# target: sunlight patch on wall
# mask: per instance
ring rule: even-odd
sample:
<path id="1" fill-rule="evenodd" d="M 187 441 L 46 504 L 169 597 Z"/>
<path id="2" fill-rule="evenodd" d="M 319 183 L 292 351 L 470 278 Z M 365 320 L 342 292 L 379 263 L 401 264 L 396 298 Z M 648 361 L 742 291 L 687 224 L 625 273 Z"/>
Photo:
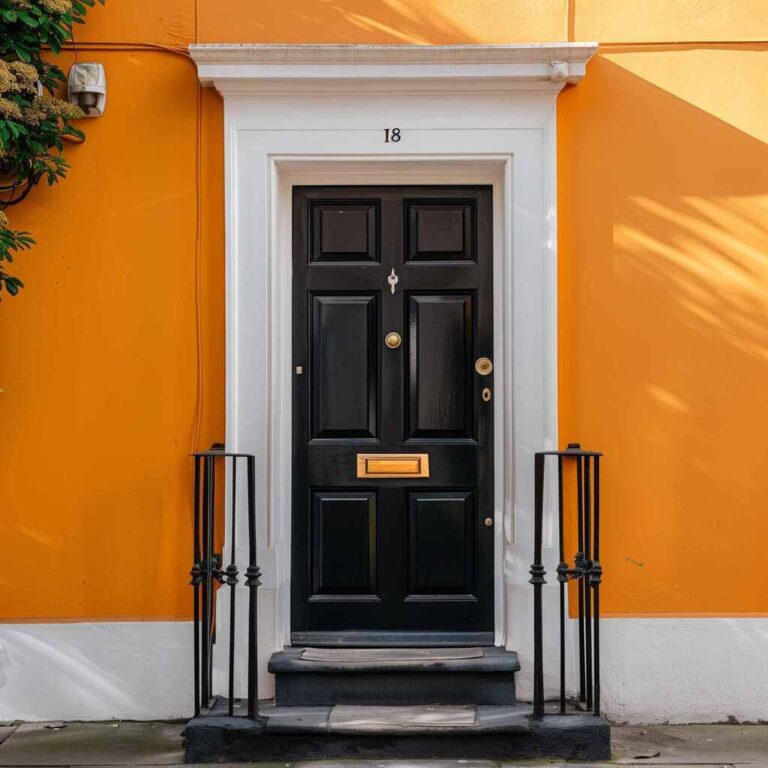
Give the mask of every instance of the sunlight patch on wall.
<path id="1" fill-rule="evenodd" d="M 681 398 L 670 391 L 660 386 L 652 384 L 647 384 L 647 393 L 656 401 L 665 407 L 672 411 L 684 413 L 689 411 L 689 407 Z"/>
<path id="2" fill-rule="evenodd" d="M 525 42 L 537 43 L 564 39 L 566 28 L 565 2 L 561 0 L 479 0 L 287 0 L 229 0 L 226 13 L 221 13 L 221 3 L 213 0 L 198 0 L 199 42 L 388 44 L 399 43 L 422 44 L 491 44 Z"/>
<path id="3" fill-rule="evenodd" d="M 604 53 L 606 59 L 645 80 L 761 141 L 768 142 L 768 101 L 763 97 L 768 91 L 768 51 L 752 50 L 701 49 L 687 50 L 620 53 Z M 659 120 L 664 120 L 664 114 L 659 114 Z"/>
<path id="4" fill-rule="evenodd" d="M 350 11 L 345 15 L 348 23 L 366 32 L 371 32 L 381 33 L 405 44 L 429 44 L 430 40 L 426 37 L 415 33 L 402 32 L 398 29 L 390 25 L 382 23 L 373 18 L 358 14 Z"/>
<path id="5" fill-rule="evenodd" d="M 768 7 L 764 0 L 658 0 L 622 0 L 616 3 L 604 0 L 571 0 L 574 6 L 576 40 L 626 41 L 747 40 L 764 38 L 768 20 Z"/>
<path id="6" fill-rule="evenodd" d="M 623 222 L 615 224 L 613 232 L 618 271 L 625 269 L 638 269 L 663 284 L 671 291 L 691 324 L 702 323 L 739 350 L 762 360 L 768 359 L 768 294 L 765 289 L 768 284 L 768 230 L 763 223 L 768 219 L 768 195 L 762 196 L 709 198 L 683 197 L 669 204 L 643 197 L 630 198 Z"/>

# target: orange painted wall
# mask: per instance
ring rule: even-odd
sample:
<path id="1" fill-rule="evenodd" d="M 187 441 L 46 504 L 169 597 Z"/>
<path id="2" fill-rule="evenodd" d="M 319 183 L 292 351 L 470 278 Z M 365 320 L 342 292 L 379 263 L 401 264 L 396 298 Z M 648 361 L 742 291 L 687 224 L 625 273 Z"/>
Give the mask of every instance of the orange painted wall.
<path id="1" fill-rule="evenodd" d="M 768 55 L 764 50 L 732 48 L 607 53 L 593 62 L 584 83 L 562 95 L 559 103 L 560 339 L 561 437 L 576 437 L 605 451 L 605 600 L 607 611 L 634 614 L 724 614 L 768 611 L 768 575 L 762 566 L 767 532 L 768 460 L 762 426 L 768 412 L 765 395 L 768 376 L 768 154 L 765 103 L 750 94 L 765 92 Z"/>
<path id="2" fill-rule="evenodd" d="M 67 152 L 74 169 L 60 188 L 40 189 L 10 214 L 14 225 L 32 230 L 40 244 L 17 264 L 28 289 L 0 306 L 0 415 L 5 445 L 0 493 L 0 616 L 7 620 L 188 617 L 190 450 L 223 436 L 223 187 L 221 105 L 216 93 L 199 91 L 194 67 L 183 56 L 152 45 L 183 49 L 191 41 L 240 42 L 484 43 L 596 39 L 610 43 L 591 64 L 587 78 L 559 99 L 560 343 L 560 426 L 562 441 L 578 439 L 607 453 L 604 468 L 604 606 L 610 614 L 768 614 L 768 576 L 762 567 L 767 530 L 768 470 L 762 432 L 768 381 L 768 157 L 766 45 L 749 41 L 768 40 L 768 11 L 761 0 L 606 3 L 601 0 L 267 0 L 247 2 L 108 0 L 79 34 L 80 56 L 105 62 L 110 85 L 106 116 L 85 122 L 89 141 Z"/>
<path id="3" fill-rule="evenodd" d="M 94 11 L 87 33 L 78 38 L 81 58 L 103 60 L 108 74 L 108 106 L 104 117 L 83 122 L 88 141 L 66 149 L 73 170 L 60 187 L 41 186 L 23 205 L 9 211 L 13 226 L 32 230 L 39 245 L 18 261 L 18 272 L 27 286 L 17 300 L 3 299 L 0 337 L 0 416 L 5 446 L 1 490 L 0 614 L 5 620 L 186 618 L 189 613 L 188 574 L 190 557 L 190 451 L 223 438 L 223 183 L 221 105 L 216 94 L 198 88 L 196 70 L 187 57 L 160 50 L 117 50 L 100 42 L 147 41 L 167 45 L 188 44 L 194 37 L 194 17 L 181 6 L 168 17 L 186 19 L 186 27 L 171 27 L 147 17 L 141 3 L 112 2 Z M 196 248 L 198 188 L 201 193 L 200 248 Z M 198 339 L 203 353 L 198 385 Z M 202 143 L 198 181 L 198 130 Z"/>

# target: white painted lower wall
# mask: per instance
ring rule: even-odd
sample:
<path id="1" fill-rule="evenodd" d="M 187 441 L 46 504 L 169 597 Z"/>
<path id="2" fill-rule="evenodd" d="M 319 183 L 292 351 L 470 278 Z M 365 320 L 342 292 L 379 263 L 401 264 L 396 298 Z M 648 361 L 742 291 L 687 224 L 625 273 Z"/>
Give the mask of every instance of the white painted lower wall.
<path id="1" fill-rule="evenodd" d="M 768 720 L 768 618 L 621 618 L 601 621 L 602 643 L 602 694 L 604 714 L 614 722 L 647 723 L 701 723 L 726 721 L 732 717 L 739 721 Z"/>
<path id="2" fill-rule="evenodd" d="M 183 718 L 191 715 L 192 693 L 192 630 L 190 622 L 104 622 L 90 623 L 0 625 L 0 721 L 15 721 L 134 719 L 138 720 Z M 614 722 L 645 723 L 671 723 L 768 720 L 768 618 L 661 619 L 625 618 L 602 621 L 603 713 Z M 520 695 L 526 696 L 530 660 L 521 655 L 524 670 L 521 676 Z M 550 649 L 545 660 L 547 668 L 556 672 L 557 655 Z"/>
<path id="3" fill-rule="evenodd" d="M 193 699 L 192 652 L 192 622 L 100 622 L 94 623 L 0 624 L 0 721 L 92 720 L 121 719 L 141 720 L 183 718 L 191 716 Z"/>

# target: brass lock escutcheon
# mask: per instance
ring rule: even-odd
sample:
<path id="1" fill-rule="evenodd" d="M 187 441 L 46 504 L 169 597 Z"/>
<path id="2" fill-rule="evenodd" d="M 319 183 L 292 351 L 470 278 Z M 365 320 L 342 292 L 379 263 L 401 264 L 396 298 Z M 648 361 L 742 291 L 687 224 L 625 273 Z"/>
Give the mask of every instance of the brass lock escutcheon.
<path id="1" fill-rule="evenodd" d="M 402 342 L 401 336 L 396 332 L 388 332 L 385 337 L 385 343 L 387 347 L 391 349 L 395 349 L 399 348 Z"/>
<path id="2" fill-rule="evenodd" d="M 489 357 L 481 357 L 476 360 L 475 365 L 475 369 L 478 374 L 482 376 L 487 376 L 492 372 L 493 368 L 493 364 Z"/>

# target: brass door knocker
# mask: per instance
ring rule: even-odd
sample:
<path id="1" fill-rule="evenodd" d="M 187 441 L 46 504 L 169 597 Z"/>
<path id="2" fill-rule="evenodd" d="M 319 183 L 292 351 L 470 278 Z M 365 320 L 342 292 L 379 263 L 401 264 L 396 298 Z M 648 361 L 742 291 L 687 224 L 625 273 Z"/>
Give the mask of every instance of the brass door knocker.
<path id="1" fill-rule="evenodd" d="M 391 292 L 394 296 L 396 290 L 396 286 L 399 282 L 399 278 L 396 274 L 394 268 L 392 268 L 390 275 L 386 278 L 391 288 Z"/>

